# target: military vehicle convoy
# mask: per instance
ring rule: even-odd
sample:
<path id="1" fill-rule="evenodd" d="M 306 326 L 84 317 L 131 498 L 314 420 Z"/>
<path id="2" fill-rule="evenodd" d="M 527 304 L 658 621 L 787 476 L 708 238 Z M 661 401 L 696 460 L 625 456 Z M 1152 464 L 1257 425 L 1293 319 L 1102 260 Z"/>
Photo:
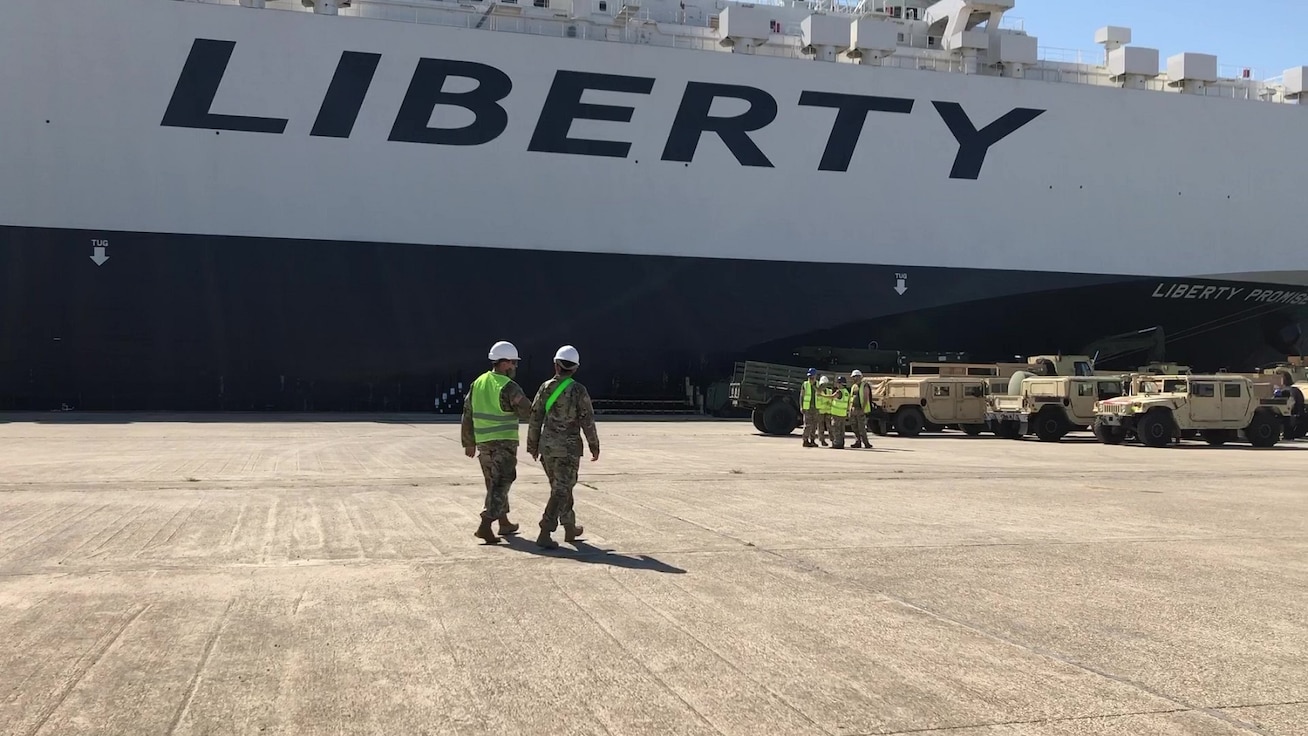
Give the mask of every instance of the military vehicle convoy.
<path id="1" fill-rule="evenodd" d="M 1261 398 L 1257 396 L 1255 382 L 1247 376 L 1228 374 L 1190 375 L 1136 375 L 1131 381 L 1129 394 L 1095 402 L 1093 432 L 1104 444 L 1120 444 L 1133 434 L 1146 446 L 1161 447 L 1181 440 L 1185 432 L 1195 432 L 1205 441 L 1214 446 L 1243 439 L 1256 447 L 1271 447 L 1281 439 L 1286 417 L 1290 416 L 1289 397 Z"/>
<path id="2" fill-rule="evenodd" d="M 817 366 L 820 374 L 832 379 L 862 369 L 864 383 L 871 385 L 873 406 L 867 417 L 869 431 L 884 436 L 892 432 L 908 438 L 953 427 L 973 436 L 989 431 L 999 437 L 1017 439 L 1033 433 L 1040 441 L 1055 442 L 1074 431 L 1092 431 L 1102 443 L 1119 444 L 1133 437 L 1152 447 L 1198 437 L 1214 445 L 1241 440 L 1262 447 L 1308 435 L 1308 362 L 1299 357 L 1262 367 L 1258 373 L 1194 375 L 1188 366 L 1163 362 L 1158 352 L 1149 363 L 1129 372 L 1096 370 L 1094 357 L 1083 355 L 1036 355 L 1021 363 L 971 363 L 965 354 L 909 353 L 874 349 L 805 348 L 796 353 Z M 767 435 L 787 435 L 803 425 L 799 407 L 800 385 L 807 380 L 807 367 L 754 361 L 738 362 L 728 393 L 733 406 L 751 411 L 754 428 Z"/>

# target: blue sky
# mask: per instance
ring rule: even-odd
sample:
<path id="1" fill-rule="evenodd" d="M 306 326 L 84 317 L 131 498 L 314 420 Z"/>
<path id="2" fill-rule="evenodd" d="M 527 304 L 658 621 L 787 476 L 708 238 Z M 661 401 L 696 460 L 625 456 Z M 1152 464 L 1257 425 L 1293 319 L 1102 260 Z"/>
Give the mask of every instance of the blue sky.
<path id="1" fill-rule="evenodd" d="M 1041 46 L 1098 52 L 1101 48 L 1094 43 L 1094 30 L 1105 25 L 1127 26 L 1133 31 L 1131 45 L 1151 47 L 1160 50 L 1160 65 L 1165 72 L 1167 56 L 1186 51 L 1217 55 L 1222 72 L 1231 73 L 1231 67 L 1252 67 L 1256 78 L 1265 79 L 1281 75 L 1288 67 L 1308 65 L 1308 43 L 1303 32 L 1308 28 L 1308 0 L 1073 0 L 1019 0 L 1008 16 L 1024 19 L 1026 32 L 1037 37 Z"/>

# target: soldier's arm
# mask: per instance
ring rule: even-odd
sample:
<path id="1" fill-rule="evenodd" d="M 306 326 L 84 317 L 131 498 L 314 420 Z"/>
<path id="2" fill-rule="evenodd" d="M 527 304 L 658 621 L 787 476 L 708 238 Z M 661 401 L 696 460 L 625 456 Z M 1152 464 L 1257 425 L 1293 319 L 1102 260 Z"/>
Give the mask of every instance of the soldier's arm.
<path id="1" fill-rule="evenodd" d="M 473 430 L 471 392 L 470 390 L 464 399 L 461 421 L 461 441 L 462 447 L 466 450 L 474 449 L 476 444 L 475 439 L 475 435 Z"/>
<path id="2" fill-rule="evenodd" d="M 545 386 L 541 386 L 531 405 L 531 414 L 528 425 L 527 444 L 527 453 L 535 456 L 539 450 L 539 444 L 544 418 Z"/>
<path id="3" fill-rule="evenodd" d="M 515 412 L 519 420 L 529 420 L 532 413 L 532 403 L 526 396 L 524 391 L 516 382 L 510 381 L 501 393 L 501 408 L 505 411 Z"/>
<path id="4" fill-rule="evenodd" d="M 581 387 L 581 393 L 578 404 L 578 421 L 586 437 L 587 442 L 593 456 L 597 456 L 600 449 L 596 425 L 594 419 L 593 406 L 588 391 Z"/>

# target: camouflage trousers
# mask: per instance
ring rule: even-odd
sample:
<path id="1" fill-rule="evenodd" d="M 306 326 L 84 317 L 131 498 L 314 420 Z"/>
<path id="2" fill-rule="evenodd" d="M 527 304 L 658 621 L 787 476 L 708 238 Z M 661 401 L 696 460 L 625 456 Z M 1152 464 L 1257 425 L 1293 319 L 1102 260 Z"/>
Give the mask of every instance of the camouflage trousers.
<path id="1" fill-rule="evenodd" d="M 509 495 L 510 487 L 516 479 L 517 447 L 481 447 L 478 458 L 487 488 L 484 506 L 481 516 L 486 519 L 497 519 L 506 515 L 510 512 Z"/>
<path id="2" fill-rule="evenodd" d="M 871 443 L 868 441 L 867 428 L 868 422 L 866 413 L 851 413 L 848 418 L 857 441 L 859 441 L 866 445 Z"/>
<path id="3" fill-rule="evenodd" d="M 820 430 L 819 425 L 821 420 L 819 412 L 815 409 L 803 410 L 803 441 L 805 444 L 810 443 L 816 443 L 816 438 Z"/>
<path id="4" fill-rule="evenodd" d="M 578 480 L 580 456 L 547 456 L 541 455 L 540 460 L 550 483 L 551 493 L 539 525 L 544 532 L 554 532 L 560 523 L 566 526 L 576 526 L 576 519 L 574 505 L 573 489 Z"/>
<path id="5" fill-rule="evenodd" d="M 844 445 L 847 417 L 831 415 L 830 418 L 830 431 L 833 448 L 842 449 Z"/>

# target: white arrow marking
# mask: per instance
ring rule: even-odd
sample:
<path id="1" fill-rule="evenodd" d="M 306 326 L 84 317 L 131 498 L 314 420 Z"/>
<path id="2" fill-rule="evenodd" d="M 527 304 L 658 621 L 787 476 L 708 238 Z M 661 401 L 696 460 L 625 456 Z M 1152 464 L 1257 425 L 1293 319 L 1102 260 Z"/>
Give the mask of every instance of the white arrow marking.
<path id="1" fill-rule="evenodd" d="M 109 258 L 105 253 L 106 248 L 103 246 L 93 246 L 93 255 L 90 256 L 97 266 L 103 265 Z"/>
<path id="2" fill-rule="evenodd" d="M 907 290 L 906 283 L 906 278 L 897 278 L 896 285 L 894 289 L 898 294 L 902 296 Z"/>

